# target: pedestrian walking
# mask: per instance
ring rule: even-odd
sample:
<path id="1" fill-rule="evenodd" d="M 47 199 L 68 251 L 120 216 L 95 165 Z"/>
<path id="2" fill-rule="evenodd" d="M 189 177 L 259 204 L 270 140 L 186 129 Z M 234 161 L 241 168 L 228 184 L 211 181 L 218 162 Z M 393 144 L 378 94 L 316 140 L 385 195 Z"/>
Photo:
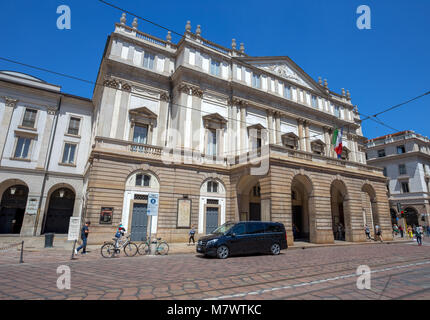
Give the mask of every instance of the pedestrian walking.
<path id="1" fill-rule="evenodd" d="M 404 236 L 404 231 L 402 226 L 399 226 L 399 231 L 402 239 Z"/>
<path id="2" fill-rule="evenodd" d="M 194 225 L 192 225 L 192 227 L 190 231 L 189 232 L 189 241 L 188 245 L 190 245 L 192 239 L 194 245 L 195 243 L 195 238 L 194 240 L 195 230 Z"/>
<path id="3" fill-rule="evenodd" d="M 394 237 L 398 235 L 399 231 L 399 228 L 398 230 L 397 224 L 394 224 L 392 228 L 394 230 L 392 231 L 393 237 Z"/>
<path id="4" fill-rule="evenodd" d="M 421 246 L 422 244 L 422 233 L 420 225 L 419 227 L 418 225 L 415 229 L 415 233 L 418 245 Z"/>
<path id="5" fill-rule="evenodd" d="M 427 234 L 430 238 L 430 225 L 428 226 L 427 227 Z"/>
<path id="6" fill-rule="evenodd" d="M 82 245 L 75 249 L 75 254 L 77 254 L 82 248 L 82 254 L 86 254 L 87 252 L 86 253 L 87 240 L 89 232 L 89 227 L 91 223 L 90 221 L 87 221 L 81 230 L 81 235 Z"/>
<path id="7" fill-rule="evenodd" d="M 371 241 L 370 233 L 370 229 L 368 225 L 366 223 L 365 228 L 365 232 L 368 240 L 369 238 Z"/>
<path id="8" fill-rule="evenodd" d="M 376 234 L 375 241 L 377 241 L 379 239 L 380 242 L 383 242 L 382 234 L 382 230 L 380 229 L 379 225 L 376 225 L 375 228 L 375 236 Z"/>
<path id="9" fill-rule="evenodd" d="M 411 240 L 413 238 L 413 234 L 412 227 L 409 225 L 407 229 L 408 236 Z"/>

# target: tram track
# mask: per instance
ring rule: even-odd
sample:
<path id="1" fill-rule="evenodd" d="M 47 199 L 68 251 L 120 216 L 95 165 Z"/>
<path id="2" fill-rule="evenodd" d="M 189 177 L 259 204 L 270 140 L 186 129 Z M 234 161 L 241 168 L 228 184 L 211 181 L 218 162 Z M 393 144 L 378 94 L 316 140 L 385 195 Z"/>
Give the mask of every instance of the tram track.
<path id="1" fill-rule="evenodd" d="M 203 290 L 196 292 L 191 292 L 183 294 L 160 296 L 156 297 L 156 299 L 177 298 L 183 296 L 191 296 L 198 295 L 203 293 L 219 291 L 235 289 L 242 288 L 247 288 L 255 286 L 271 284 L 280 282 L 285 281 L 298 280 L 306 278 L 322 276 L 323 275 L 328 276 L 331 274 L 337 274 L 353 270 L 355 272 L 356 268 L 349 267 L 344 269 L 334 271 L 314 273 L 308 274 L 301 276 L 295 276 L 272 280 L 265 281 L 261 281 L 253 283 L 232 286 L 228 286 L 221 288 L 216 288 L 207 290 Z M 421 257 L 413 259 L 400 261 L 392 261 L 384 263 L 374 264 L 368 266 L 371 268 L 375 268 L 385 266 L 415 262 L 426 260 L 426 262 L 430 263 L 430 257 Z M 334 262 L 326 265 L 331 265 L 336 264 L 339 262 Z M 234 276 L 230 276 L 224 279 L 232 278 Z M 283 270 L 288 270 L 292 268 L 290 268 Z"/>

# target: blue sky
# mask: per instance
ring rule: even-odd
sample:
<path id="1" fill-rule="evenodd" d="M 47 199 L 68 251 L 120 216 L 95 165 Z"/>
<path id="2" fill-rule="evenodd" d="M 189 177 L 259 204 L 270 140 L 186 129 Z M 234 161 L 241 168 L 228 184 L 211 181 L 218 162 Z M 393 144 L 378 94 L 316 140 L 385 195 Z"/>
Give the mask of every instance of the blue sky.
<path id="1" fill-rule="evenodd" d="M 430 1 L 426 0 L 341 0 L 223 1 L 154 1 L 108 0 L 117 5 L 178 32 L 184 33 L 186 21 L 190 19 L 193 33 L 197 24 L 201 24 L 202 36 L 217 43 L 230 47 L 232 37 L 245 44 L 245 52 L 252 56 L 289 56 L 306 72 L 317 81 L 319 76 L 328 79 L 329 88 L 337 92 L 344 88 L 350 90 L 353 103 L 358 105 L 359 111 L 365 114 L 373 114 L 386 108 L 419 95 L 430 90 L 430 17 Z M 115 22 L 119 22 L 121 12 L 102 4 L 96 0 L 46 0 L 38 1 L 0 2 L 0 56 L 95 81 L 107 37 L 113 30 Z M 399 130 L 409 129 L 430 137 L 428 122 L 430 99 L 430 95 L 379 117 L 381 120 Z M 92 85 L 0 61 L 0 70 L 15 70 L 31 74 L 52 83 L 61 85 L 64 92 L 91 98 L 93 89 Z M 371 8 L 371 30 L 360 30 L 356 27 L 357 7 L 364 4 Z M 64 4 L 71 8 L 71 30 L 59 30 L 56 26 L 58 6 Z M 363 134 L 370 138 L 390 133 L 394 131 L 368 120 L 363 122 Z M 140 20 L 139 29 L 165 39 L 166 31 Z M 132 19 L 129 15 L 127 24 L 131 24 Z"/>

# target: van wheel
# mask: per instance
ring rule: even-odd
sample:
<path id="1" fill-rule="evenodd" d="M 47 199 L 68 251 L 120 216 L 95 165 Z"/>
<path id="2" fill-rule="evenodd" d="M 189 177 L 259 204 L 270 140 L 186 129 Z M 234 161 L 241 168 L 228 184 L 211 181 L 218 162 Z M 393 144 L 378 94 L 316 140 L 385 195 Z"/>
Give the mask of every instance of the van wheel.
<path id="1" fill-rule="evenodd" d="M 271 246 L 270 250 L 273 255 L 279 255 L 280 253 L 280 245 L 276 243 L 275 243 Z"/>
<path id="2" fill-rule="evenodd" d="M 224 245 L 220 246 L 217 250 L 217 257 L 220 259 L 226 259 L 229 255 L 229 250 L 227 246 Z"/>

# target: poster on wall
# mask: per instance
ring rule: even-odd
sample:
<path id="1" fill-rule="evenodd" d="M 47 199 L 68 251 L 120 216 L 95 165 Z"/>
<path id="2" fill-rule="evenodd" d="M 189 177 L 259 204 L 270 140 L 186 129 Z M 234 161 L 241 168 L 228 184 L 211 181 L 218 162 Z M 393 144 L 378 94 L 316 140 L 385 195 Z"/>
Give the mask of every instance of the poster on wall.
<path id="1" fill-rule="evenodd" d="M 37 214 L 39 201 L 37 198 L 29 198 L 26 209 L 26 213 L 29 215 L 33 215 Z"/>
<path id="2" fill-rule="evenodd" d="M 191 226 L 191 199 L 178 199 L 178 209 L 177 224 L 177 228 L 190 228 Z"/>
<path id="3" fill-rule="evenodd" d="M 100 219 L 99 223 L 102 224 L 112 224 L 113 208 L 114 207 L 102 207 L 101 210 L 100 215 Z"/>

